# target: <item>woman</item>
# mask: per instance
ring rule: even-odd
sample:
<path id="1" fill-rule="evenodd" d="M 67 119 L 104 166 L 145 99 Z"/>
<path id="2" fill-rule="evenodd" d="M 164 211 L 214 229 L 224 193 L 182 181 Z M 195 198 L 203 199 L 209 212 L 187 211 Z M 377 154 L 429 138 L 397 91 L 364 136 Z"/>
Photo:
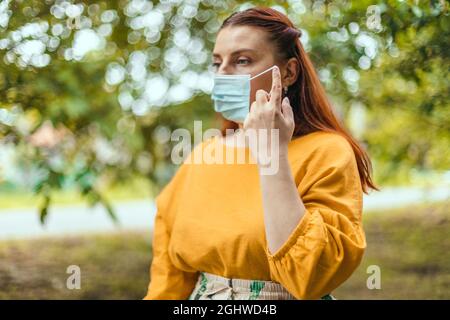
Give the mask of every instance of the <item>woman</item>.
<path id="1" fill-rule="evenodd" d="M 371 178 L 371 164 L 365 152 L 336 119 L 313 67 L 299 40 L 301 34 L 286 16 L 270 8 L 252 8 L 232 15 L 225 20 L 218 33 L 214 49 L 214 65 L 218 75 L 262 74 L 251 81 L 250 111 L 243 122 L 226 121 L 226 127 L 243 129 L 234 134 L 208 139 L 195 147 L 192 156 L 211 147 L 228 151 L 244 150 L 249 157 L 256 159 L 256 163 L 232 164 L 201 164 L 183 163 L 173 178 L 156 199 L 157 209 L 153 239 L 153 259 L 150 271 L 151 279 L 145 299 L 320 299 L 333 298 L 331 293 L 351 275 L 361 261 L 366 245 L 361 219 L 362 211 L 362 193 L 375 188 Z M 278 156 L 268 161 L 278 161 L 276 174 L 261 174 L 267 163 L 262 164 L 257 148 L 247 144 L 243 133 L 251 129 L 278 129 Z M 273 66 L 271 72 L 263 72 Z"/>

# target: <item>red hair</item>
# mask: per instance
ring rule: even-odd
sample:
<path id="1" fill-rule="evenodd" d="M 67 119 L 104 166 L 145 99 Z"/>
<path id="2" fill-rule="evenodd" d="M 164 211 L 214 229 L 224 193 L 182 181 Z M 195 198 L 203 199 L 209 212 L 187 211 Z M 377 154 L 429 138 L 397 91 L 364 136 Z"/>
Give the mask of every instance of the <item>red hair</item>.
<path id="1" fill-rule="evenodd" d="M 372 179 L 372 169 L 371 162 L 366 152 L 351 135 L 340 122 L 335 115 L 321 83 L 311 62 L 300 41 L 301 31 L 296 28 L 287 16 L 276 10 L 264 7 L 255 7 L 242 11 L 233 13 L 225 19 L 219 31 L 228 26 L 253 26 L 263 29 L 269 36 L 269 40 L 275 45 L 276 60 L 284 62 L 291 58 L 295 58 L 299 65 L 299 75 L 295 83 L 288 87 L 287 95 L 293 110 L 295 125 L 293 137 L 302 136 L 315 131 L 323 131 L 332 132 L 342 135 L 350 144 L 354 152 L 363 190 L 366 194 L 369 188 L 378 190 Z M 225 134 L 226 129 L 237 129 L 238 125 L 234 122 L 223 119 L 222 134 Z"/>

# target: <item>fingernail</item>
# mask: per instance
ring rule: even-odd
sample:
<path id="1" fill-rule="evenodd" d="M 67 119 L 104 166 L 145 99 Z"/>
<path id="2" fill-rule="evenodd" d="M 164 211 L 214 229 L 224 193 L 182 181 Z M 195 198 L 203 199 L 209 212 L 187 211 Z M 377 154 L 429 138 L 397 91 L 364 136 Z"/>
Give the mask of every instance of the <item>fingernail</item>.
<path id="1" fill-rule="evenodd" d="M 289 103 L 289 99 L 286 95 L 286 97 L 284 97 L 283 102 L 285 103 Z"/>

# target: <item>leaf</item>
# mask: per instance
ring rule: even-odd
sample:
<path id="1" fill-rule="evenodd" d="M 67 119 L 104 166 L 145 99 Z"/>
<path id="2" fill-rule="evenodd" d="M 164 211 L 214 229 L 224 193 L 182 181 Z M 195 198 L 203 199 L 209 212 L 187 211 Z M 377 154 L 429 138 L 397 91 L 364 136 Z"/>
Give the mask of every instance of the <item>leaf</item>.
<path id="1" fill-rule="evenodd" d="M 93 207 L 95 204 L 100 203 L 103 205 L 106 210 L 108 214 L 116 225 L 119 225 L 120 223 L 114 210 L 111 204 L 99 191 L 94 188 L 90 187 L 92 188 L 87 189 L 83 194 L 86 198 L 90 206 Z"/>
<path id="2" fill-rule="evenodd" d="M 113 221 L 116 225 L 120 225 L 120 223 L 111 204 L 110 203 L 104 196 L 96 191 L 99 199 L 99 202 L 104 206 L 107 211 L 107 212 Z"/>
<path id="3" fill-rule="evenodd" d="M 44 225 L 46 221 L 47 215 L 48 217 L 48 212 L 50 201 L 51 199 L 49 194 L 44 195 L 44 199 L 43 203 L 40 207 L 39 209 L 40 221 L 41 225 Z"/>
<path id="4" fill-rule="evenodd" d="M 108 213 L 111 218 L 116 225 L 120 225 L 120 222 L 117 217 L 111 205 L 106 201 L 101 201 Z"/>

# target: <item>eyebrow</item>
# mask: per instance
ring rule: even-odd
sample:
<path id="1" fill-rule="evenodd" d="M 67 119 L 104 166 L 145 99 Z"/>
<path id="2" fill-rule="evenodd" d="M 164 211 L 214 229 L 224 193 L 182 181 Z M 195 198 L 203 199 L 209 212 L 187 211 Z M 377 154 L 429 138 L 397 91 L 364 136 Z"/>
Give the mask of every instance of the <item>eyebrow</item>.
<path id="1" fill-rule="evenodd" d="M 255 52 L 256 50 L 248 48 L 243 48 L 232 52 L 231 54 L 232 56 L 243 52 L 248 51 Z M 214 53 L 213 52 L 213 57 L 220 57 L 220 54 Z"/>

